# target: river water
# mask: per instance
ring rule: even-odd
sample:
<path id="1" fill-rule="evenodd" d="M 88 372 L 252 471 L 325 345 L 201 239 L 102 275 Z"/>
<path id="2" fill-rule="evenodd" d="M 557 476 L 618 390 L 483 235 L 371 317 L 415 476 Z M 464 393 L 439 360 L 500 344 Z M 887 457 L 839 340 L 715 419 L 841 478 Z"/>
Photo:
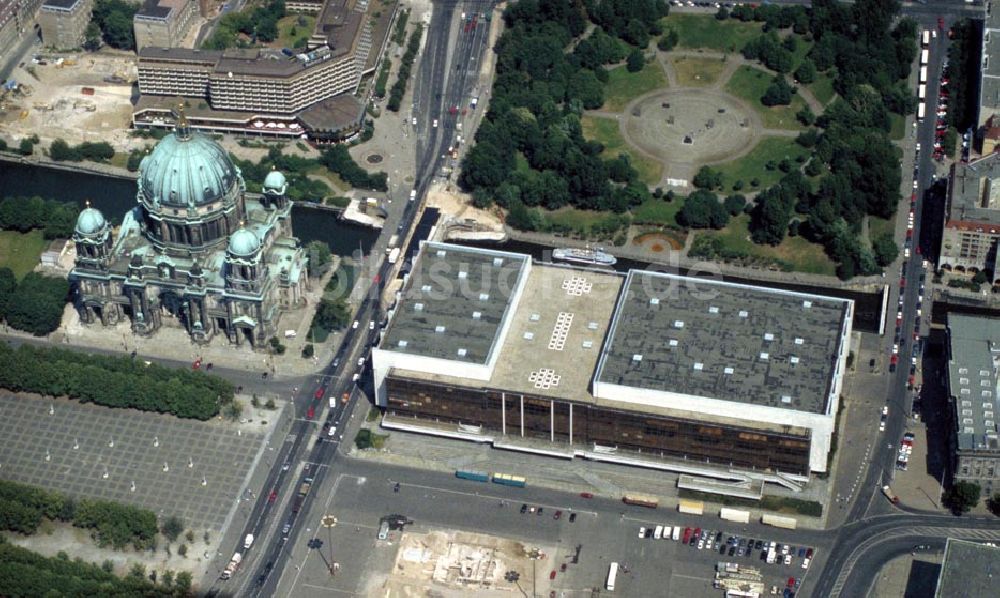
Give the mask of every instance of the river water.
<path id="1" fill-rule="evenodd" d="M 120 223 L 125 212 L 136 205 L 137 184 L 134 180 L 105 176 L 82 172 L 71 172 L 34 165 L 0 161 L 0 196 L 39 196 L 78 204 L 82 208 L 87 200 L 113 223 Z M 343 256 L 350 256 L 360 248 L 367 255 L 379 234 L 375 229 L 340 221 L 336 212 L 297 206 L 293 208 L 293 230 L 303 243 L 315 240 L 326 241 L 333 253 Z"/>

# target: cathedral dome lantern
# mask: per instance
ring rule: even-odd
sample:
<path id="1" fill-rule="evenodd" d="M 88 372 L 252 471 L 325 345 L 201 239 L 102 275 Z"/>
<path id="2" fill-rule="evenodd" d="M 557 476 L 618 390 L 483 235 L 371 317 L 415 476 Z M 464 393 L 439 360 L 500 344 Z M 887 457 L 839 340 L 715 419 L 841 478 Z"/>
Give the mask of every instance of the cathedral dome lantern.
<path id="1" fill-rule="evenodd" d="M 260 241 L 257 236 L 251 231 L 245 228 L 241 228 L 233 233 L 229 241 L 228 251 L 232 256 L 242 258 L 248 258 L 253 256 L 258 252 L 261 247 Z"/>
<path id="2" fill-rule="evenodd" d="M 264 190 L 284 194 L 287 188 L 287 181 L 285 176 L 278 170 L 272 170 L 266 177 L 263 184 Z"/>

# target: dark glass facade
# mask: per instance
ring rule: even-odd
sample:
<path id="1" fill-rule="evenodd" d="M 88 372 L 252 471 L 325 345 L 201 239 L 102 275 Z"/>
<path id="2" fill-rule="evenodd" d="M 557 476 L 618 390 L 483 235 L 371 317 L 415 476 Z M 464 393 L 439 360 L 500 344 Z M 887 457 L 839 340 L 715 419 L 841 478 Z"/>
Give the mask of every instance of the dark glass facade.
<path id="1" fill-rule="evenodd" d="M 480 426 L 485 430 L 502 433 L 514 437 L 524 437 L 577 445 L 595 444 L 630 452 L 666 456 L 722 465 L 808 475 L 809 469 L 810 439 L 808 435 L 774 433 L 747 428 L 622 410 L 533 395 L 503 392 L 494 389 L 462 387 L 402 377 L 390 373 L 386 379 L 388 414 L 425 420 Z"/>

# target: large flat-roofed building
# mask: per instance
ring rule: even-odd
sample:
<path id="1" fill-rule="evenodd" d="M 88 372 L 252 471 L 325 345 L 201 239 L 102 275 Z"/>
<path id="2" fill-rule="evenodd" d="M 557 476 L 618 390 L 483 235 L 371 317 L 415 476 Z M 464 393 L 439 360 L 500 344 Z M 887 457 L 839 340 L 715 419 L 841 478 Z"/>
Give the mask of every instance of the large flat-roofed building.
<path id="1" fill-rule="evenodd" d="M 323 6 L 309 42 L 309 49 L 298 54 L 271 49 L 206 51 L 178 48 L 144 47 L 139 52 L 139 86 L 143 99 L 160 97 L 205 99 L 211 111 L 224 112 L 230 122 L 240 122 L 244 133 L 270 133 L 263 129 L 270 121 L 274 128 L 282 128 L 299 114 L 339 95 L 355 93 L 363 75 L 374 71 L 388 36 L 389 26 L 396 11 L 379 11 L 363 0 L 328 0 Z M 147 103 L 134 110 L 133 121 L 136 126 L 172 126 L 166 120 L 167 110 L 157 111 Z M 332 111 L 317 110 L 310 115 L 309 123 L 326 132 L 346 130 L 342 123 L 321 121 Z M 192 114 L 191 125 L 197 128 L 232 131 L 232 123 L 213 128 L 214 118 L 197 119 Z M 357 110 L 355 130 L 361 123 L 363 111 Z"/>
<path id="2" fill-rule="evenodd" d="M 948 318 L 948 384 L 954 419 L 954 435 L 952 442 L 954 457 L 954 480 L 979 483 L 986 497 L 1000 488 L 1000 441 L 997 424 L 1000 413 L 998 375 L 1000 364 L 1000 319 L 950 314 Z"/>
<path id="3" fill-rule="evenodd" d="M 1000 575 L 1000 548 L 984 543 L 948 538 L 934 596 L 938 598 L 975 598 L 986 597 L 997 594 L 997 580 Z"/>
<path id="4" fill-rule="evenodd" d="M 193 0 L 146 0 L 134 15 L 133 24 L 137 50 L 147 47 L 163 47 L 170 48 L 179 46 L 189 32 L 193 22 L 198 13 L 197 3 Z"/>
<path id="5" fill-rule="evenodd" d="M 981 53 L 981 69 L 977 126 L 982 127 L 993 114 L 1000 113 L 1000 11 L 992 9 L 992 2 L 987 2 L 987 8 L 983 25 L 983 33 Z"/>
<path id="6" fill-rule="evenodd" d="M 633 270 L 627 274 L 536 263 L 524 255 L 424 242 L 372 357 L 378 404 L 387 408 L 382 425 L 569 458 L 579 456 L 636 464 L 645 457 L 725 468 L 806 476 L 812 471 L 825 471 L 847 357 L 853 307 L 852 301 Z"/>
<path id="7" fill-rule="evenodd" d="M 1000 235 L 1000 154 L 993 154 L 971 162 L 952 165 L 938 266 L 947 270 L 975 273 L 983 270 L 995 278 L 996 245 Z"/>
<path id="8" fill-rule="evenodd" d="M 85 30 L 91 19 L 93 0 L 45 0 L 38 14 L 38 20 L 41 30 L 44 45 L 58 49 L 69 49 L 81 47 L 84 41 Z"/>

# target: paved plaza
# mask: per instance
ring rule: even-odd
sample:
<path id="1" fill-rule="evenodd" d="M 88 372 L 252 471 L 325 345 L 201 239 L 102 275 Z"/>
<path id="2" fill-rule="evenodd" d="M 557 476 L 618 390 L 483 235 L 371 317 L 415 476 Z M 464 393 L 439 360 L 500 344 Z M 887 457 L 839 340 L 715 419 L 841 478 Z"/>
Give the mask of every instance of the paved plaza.
<path id="1" fill-rule="evenodd" d="M 71 401 L 5 393 L 0 395 L 0 435 L 3 439 L 3 449 L 0 455 L 0 478 L 56 490 L 73 496 L 117 501 L 149 509 L 161 516 L 178 515 L 191 529 L 220 530 L 245 484 L 248 472 L 263 447 L 265 426 L 258 425 L 261 430 L 214 421 L 202 422 L 124 409 L 113 409 Z"/>

